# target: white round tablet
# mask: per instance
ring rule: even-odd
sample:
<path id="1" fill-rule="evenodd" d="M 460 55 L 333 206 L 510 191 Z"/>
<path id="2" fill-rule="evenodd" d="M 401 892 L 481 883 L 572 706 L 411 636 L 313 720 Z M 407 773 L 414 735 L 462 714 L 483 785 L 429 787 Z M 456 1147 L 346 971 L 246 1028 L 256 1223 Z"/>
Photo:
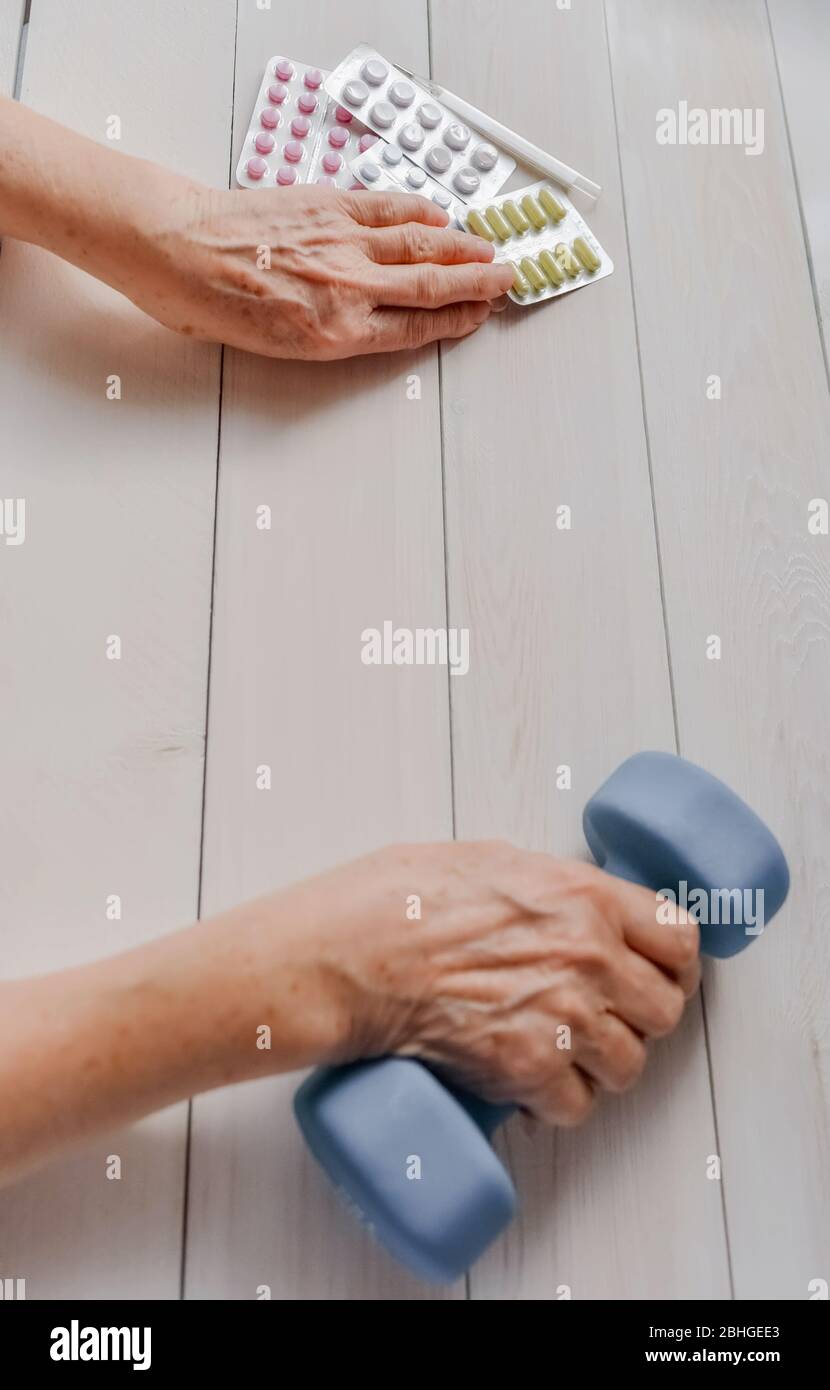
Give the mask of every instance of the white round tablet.
<path id="1" fill-rule="evenodd" d="M 430 170 L 435 173 L 440 175 L 446 173 L 449 168 L 452 161 L 452 154 L 444 145 L 437 145 L 430 149 L 426 156 L 426 163 Z"/>
<path id="2" fill-rule="evenodd" d="M 387 66 L 381 59 L 369 58 L 364 63 L 361 70 L 361 74 L 365 81 L 373 86 L 378 86 L 382 84 L 386 78 L 389 70 Z"/>
<path id="3" fill-rule="evenodd" d="M 411 105 L 415 97 L 415 89 L 410 83 L 403 81 L 396 81 L 391 84 L 388 90 L 389 99 L 399 108 L 405 108 Z"/>
<path id="4" fill-rule="evenodd" d="M 343 87 L 343 99 L 348 105 L 358 107 L 364 103 L 369 94 L 368 88 L 365 83 L 355 80 L 351 80 Z"/>
<path id="5" fill-rule="evenodd" d="M 488 172 L 493 169 L 498 159 L 498 151 L 495 146 L 487 143 L 482 143 L 475 150 L 472 156 L 472 164 L 478 169 L 483 172 Z"/>
<path id="6" fill-rule="evenodd" d="M 418 124 L 414 123 L 410 123 L 403 127 L 398 135 L 398 139 L 401 145 L 407 150 L 412 151 L 416 150 L 422 145 L 424 138 L 424 132 Z"/>
<path id="7" fill-rule="evenodd" d="M 469 166 L 465 166 L 458 170 L 454 177 L 453 182 L 456 189 L 463 195 L 468 196 L 475 192 L 479 188 L 480 181 L 479 177 L 475 170 Z"/>
<path id="8" fill-rule="evenodd" d="M 442 112 L 440 107 L 433 103 L 429 102 L 425 102 L 418 109 L 417 114 L 421 125 L 427 129 L 433 129 L 440 124 L 442 117 Z"/>
<path id="9" fill-rule="evenodd" d="M 443 134 L 443 138 L 446 145 L 450 148 L 457 151 L 464 149 L 470 139 L 471 133 L 469 127 L 459 122 L 452 122 L 446 128 Z"/>
<path id="10" fill-rule="evenodd" d="M 370 111 L 370 118 L 373 123 L 385 129 L 393 125 L 396 118 L 395 110 L 390 103 L 383 101 L 378 101 L 372 107 Z"/>

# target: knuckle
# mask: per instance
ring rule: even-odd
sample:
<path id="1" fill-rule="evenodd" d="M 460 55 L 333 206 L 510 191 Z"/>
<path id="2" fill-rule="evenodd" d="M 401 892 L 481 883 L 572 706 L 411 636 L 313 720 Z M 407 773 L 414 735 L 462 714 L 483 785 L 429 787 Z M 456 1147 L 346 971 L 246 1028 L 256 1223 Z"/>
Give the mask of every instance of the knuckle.
<path id="1" fill-rule="evenodd" d="M 390 222 L 395 218 L 397 211 L 396 201 L 394 195 L 386 193 L 378 196 L 378 200 L 376 204 L 376 210 L 379 218 L 384 221 Z"/>
<path id="2" fill-rule="evenodd" d="M 672 1032 L 677 1027 L 683 1014 L 685 1001 L 682 991 L 678 986 L 671 986 L 661 994 L 659 1001 L 655 1001 L 653 1013 L 653 1032 L 655 1036 L 664 1036 Z"/>
<path id="3" fill-rule="evenodd" d="M 699 929 L 695 922 L 688 920 L 671 929 L 675 934 L 675 954 L 678 967 L 682 970 L 686 970 L 692 967 L 698 959 L 699 951 Z"/>
<path id="4" fill-rule="evenodd" d="M 524 1034 L 511 1040 L 507 1046 L 505 1057 L 507 1078 L 521 1094 L 534 1091 L 543 1085 L 549 1074 L 551 1065 L 551 1050 L 541 1039 L 529 1034 Z"/>
<path id="5" fill-rule="evenodd" d="M 557 1123 L 566 1128 L 574 1128 L 584 1123 L 592 1112 L 595 1102 L 595 1096 L 586 1086 L 583 1090 L 572 1089 L 560 1102 L 557 1108 Z"/>
<path id="6" fill-rule="evenodd" d="M 639 1079 L 644 1069 L 647 1057 L 646 1048 L 639 1044 L 632 1047 L 628 1053 L 619 1061 L 614 1078 L 613 1089 L 621 1092 L 630 1089 Z"/>
<path id="7" fill-rule="evenodd" d="M 469 286 L 471 297 L 476 298 L 484 298 L 488 284 L 487 273 L 487 269 L 481 265 L 474 265 L 469 272 Z"/>
<path id="8" fill-rule="evenodd" d="M 606 974 L 609 966 L 609 945 L 597 931 L 588 931 L 574 947 L 577 965 L 581 972 L 591 977 L 602 976 Z"/>
<path id="9" fill-rule="evenodd" d="M 438 295 L 438 278 L 435 268 L 430 265 L 420 267 L 417 276 L 417 296 L 423 303 L 430 305 L 434 303 Z"/>
<path id="10" fill-rule="evenodd" d="M 407 348 L 414 348 L 419 347 L 423 339 L 424 327 L 423 322 L 415 311 L 406 316 L 401 335 L 403 346 Z"/>
<path id="11" fill-rule="evenodd" d="M 561 1021 L 570 1027 L 572 1032 L 580 1036 L 585 1036 L 594 1032 L 595 1018 L 584 992 L 575 989 L 565 993 L 560 1000 L 557 1012 L 561 1016 Z"/>
<path id="12" fill-rule="evenodd" d="M 409 224 L 406 230 L 404 238 L 405 251 L 410 260 L 424 262 L 430 259 L 432 249 L 428 233 L 424 228 L 416 224 Z"/>

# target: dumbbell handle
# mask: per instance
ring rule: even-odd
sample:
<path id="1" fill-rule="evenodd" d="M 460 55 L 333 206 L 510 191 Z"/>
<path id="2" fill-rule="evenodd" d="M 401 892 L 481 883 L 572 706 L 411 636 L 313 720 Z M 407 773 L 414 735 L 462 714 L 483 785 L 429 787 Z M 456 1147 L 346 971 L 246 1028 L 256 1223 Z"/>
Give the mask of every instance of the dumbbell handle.
<path id="1" fill-rule="evenodd" d="M 517 1107 L 513 1104 L 502 1103 L 497 1104 L 486 1101 L 465 1090 L 451 1087 L 452 1093 L 460 1104 L 489 1139 L 497 1128 L 513 1114 Z M 603 865 L 604 871 L 633 883 L 637 883 L 647 887 L 654 886 L 646 883 L 620 859 L 609 856 Z M 661 883 L 660 887 L 668 886 Z"/>

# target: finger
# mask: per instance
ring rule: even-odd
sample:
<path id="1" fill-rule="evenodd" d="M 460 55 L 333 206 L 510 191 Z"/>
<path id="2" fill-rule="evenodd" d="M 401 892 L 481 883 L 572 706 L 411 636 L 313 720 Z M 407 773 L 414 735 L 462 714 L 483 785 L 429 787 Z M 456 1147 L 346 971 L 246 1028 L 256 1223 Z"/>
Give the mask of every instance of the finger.
<path id="1" fill-rule="evenodd" d="M 477 262 L 489 263 L 493 260 L 494 250 L 491 244 L 482 238 L 464 232 L 408 222 L 400 226 L 369 229 L 366 239 L 367 251 L 372 260 L 382 264 L 400 265 L 414 263 L 428 263 L 447 265 Z"/>
<path id="2" fill-rule="evenodd" d="M 463 338 L 476 330 L 490 316 L 490 302 L 482 302 L 456 304 L 438 310 L 383 308 L 375 310 L 372 316 L 372 338 L 365 348 L 365 352 L 381 352 L 416 348 L 439 340 Z"/>
<path id="3" fill-rule="evenodd" d="M 687 994 L 694 993 L 700 976 L 699 951 L 700 940 L 698 924 L 683 908 L 658 897 L 653 891 L 614 878 L 615 893 L 622 910 L 622 922 L 624 937 L 629 946 L 673 975 Z"/>
<path id="4" fill-rule="evenodd" d="M 648 1037 L 660 1037 L 672 1032 L 679 1022 L 685 1005 L 685 997 L 680 985 L 639 953 L 623 947 L 624 953 L 620 961 L 613 961 L 609 979 L 612 1010 L 622 1019 L 638 1032 Z"/>
<path id="5" fill-rule="evenodd" d="M 576 1066 L 572 1066 L 545 1087 L 528 1097 L 521 1097 L 521 1104 L 535 1119 L 549 1126 L 557 1125 L 567 1127 L 573 1127 L 582 1123 L 592 1111 L 595 1103 L 595 1092 L 587 1076 Z"/>
<path id="6" fill-rule="evenodd" d="M 361 191 L 356 193 L 344 192 L 341 196 L 341 205 L 354 221 L 364 226 L 375 227 L 393 226 L 413 222 L 445 228 L 449 220 L 447 213 L 430 200 L 419 196 L 393 192 L 375 193 Z"/>
<path id="7" fill-rule="evenodd" d="M 437 309 L 453 303 L 480 300 L 492 300 L 502 295 L 512 282 L 512 273 L 506 265 L 474 263 L 462 265 L 383 266 L 378 286 L 375 290 L 378 304 L 425 309 Z"/>
<path id="8" fill-rule="evenodd" d="M 593 1035 L 580 1037 L 574 1055 L 581 1069 L 607 1090 L 617 1092 L 628 1089 L 640 1076 L 645 1065 L 647 1055 L 645 1046 L 640 1038 L 617 1016 L 609 1012 L 605 1012 L 599 1016 Z"/>

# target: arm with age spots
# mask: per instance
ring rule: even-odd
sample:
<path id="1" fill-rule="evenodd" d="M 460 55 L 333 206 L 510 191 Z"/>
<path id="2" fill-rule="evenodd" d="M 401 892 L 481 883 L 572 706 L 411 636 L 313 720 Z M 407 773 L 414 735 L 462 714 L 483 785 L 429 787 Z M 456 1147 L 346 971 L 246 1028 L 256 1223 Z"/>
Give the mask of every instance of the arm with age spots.
<path id="1" fill-rule="evenodd" d="M 592 867 L 492 843 L 393 846 L 110 959 L 36 978 L 0 983 L 0 1182 L 10 1182 L 64 1149 L 200 1091 L 306 1066 L 393 1054 L 423 1057 L 457 1083 L 491 1100 L 516 1102 L 543 1123 L 571 1125 L 586 1119 L 600 1090 L 619 1091 L 633 1084 L 644 1066 L 648 1041 L 674 1029 L 699 978 L 697 926 L 691 922 L 669 928 L 657 922 L 655 894 Z M 410 921 L 405 909 L 413 891 L 422 899 L 422 919 Z"/>
<path id="2" fill-rule="evenodd" d="M 274 357 L 324 360 L 419 346 L 439 339 L 464 337 L 481 325 L 512 283 L 509 269 L 492 263 L 493 247 L 485 240 L 447 228 L 447 214 L 425 198 L 407 195 L 344 192 L 315 185 L 252 192 L 215 190 L 149 162 L 102 147 L 9 99 L 0 98 L 0 234 L 40 245 L 112 286 L 169 329 Z"/>

